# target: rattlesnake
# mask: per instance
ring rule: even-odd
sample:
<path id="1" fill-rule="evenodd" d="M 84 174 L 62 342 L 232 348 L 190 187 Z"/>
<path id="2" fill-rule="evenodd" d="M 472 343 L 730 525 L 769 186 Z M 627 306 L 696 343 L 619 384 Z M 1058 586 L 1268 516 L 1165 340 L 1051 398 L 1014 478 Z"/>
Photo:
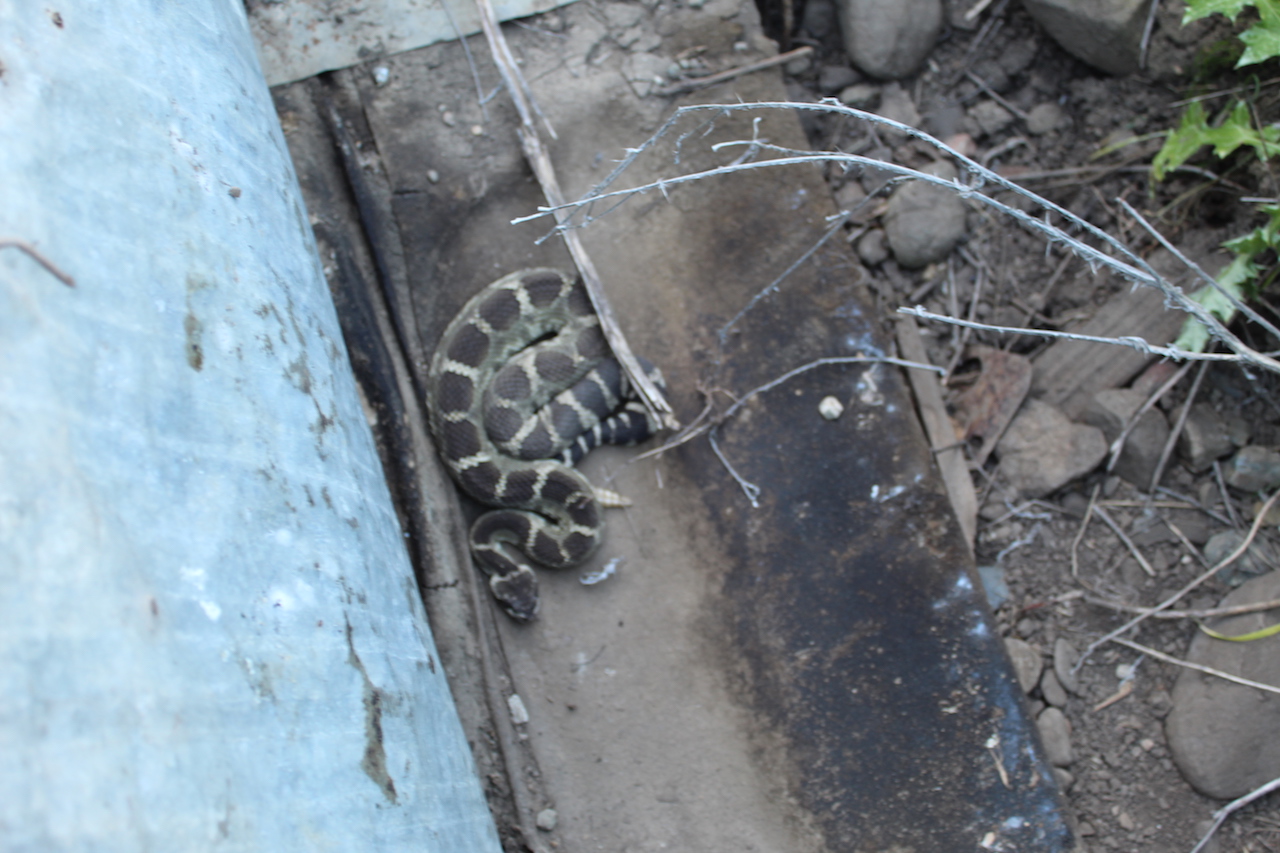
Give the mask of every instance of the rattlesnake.
<path id="1" fill-rule="evenodd" d="M 592 486 L 572 465 L 599 443 L 630 444 L 645 439 L 654 431 L 646 412 L 634 398 L 616 361 L 612 358 L 584 285 L 553 269 L 526 269 L 503 276 L 468 301 L 444 332 L 430 366 L 428 388 L 431 427 L 440 452 L 453 478 L 467 495 L 495 509 L 480 515 L 470 530 L 470 546 L 477 563 L 489 576 L 490 590 L 506 611 L 519 622 L 533 619 L 539 608 L 536 576 L 528 565 L 512 557 L 504 546 L 514 546 L 542 566 L 565 569 L 586 559 L 602 541 L 601 499 L 609 494 Z M 656 380 L 661 375 L 645 366 Z"/>

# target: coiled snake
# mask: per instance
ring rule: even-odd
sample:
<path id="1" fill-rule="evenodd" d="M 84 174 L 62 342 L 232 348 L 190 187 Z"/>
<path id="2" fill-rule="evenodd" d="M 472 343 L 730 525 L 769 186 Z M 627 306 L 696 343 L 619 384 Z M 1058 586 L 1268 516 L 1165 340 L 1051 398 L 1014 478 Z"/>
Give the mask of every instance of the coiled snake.
<path id="1" fill-rule="evenodd" d="M 445 330 L 429 368 L 428 387 L 431 429 L 450 474 L 468 496 L 495 509 L 481 515 L 470 528 L 470 548 L 496 599 L 516 621 L 535 618 L 539 607 L 536 575 L 527 564 L 510 556 L 506 546 L 514 546 L 535 562 L 550 568 L 567 568 L 584 560 L 601 544 L 603 529 L 601 498 L 609 494 L 596 488 L 571 466 L 599 443 L 630 444 L 645 439 L 654 431 L 645 411 L 632 394 L 616 361 L 612 358 L 583 284 L 553 269 L 525 269 L 493 282 L 470 300 Z"/>

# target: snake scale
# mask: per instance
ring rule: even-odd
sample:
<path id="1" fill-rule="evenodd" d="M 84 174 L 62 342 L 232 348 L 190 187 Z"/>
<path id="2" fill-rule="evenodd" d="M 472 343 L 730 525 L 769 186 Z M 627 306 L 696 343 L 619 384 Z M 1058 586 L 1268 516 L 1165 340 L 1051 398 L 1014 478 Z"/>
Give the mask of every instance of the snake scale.
<path id="1" fill-rule="evenodd" d="M 602 497 L 617 497 L 596 488 L 572 466 L 599 443 L 632 444 L 651 436 L 653 427 L 611 354 L 583 284 L 554 269 L 519 270 L 493 282 L 468 301 L 444 332 L 430 366 L 428 384 L 431 429 L 448 470 L 465 494 L 493 509 L 479 516 L 470 529 L 470 548 L 498 603 L 517 621 L 533 620 L 539 609 L 536 575 L 528 564 L 512 556 L 509 546 L 547 568 L 566 568 L 584 561 L 599 545 L 603 536 Z M 661 376 L 646 363 L 646 371 L 657 380 Z"/>

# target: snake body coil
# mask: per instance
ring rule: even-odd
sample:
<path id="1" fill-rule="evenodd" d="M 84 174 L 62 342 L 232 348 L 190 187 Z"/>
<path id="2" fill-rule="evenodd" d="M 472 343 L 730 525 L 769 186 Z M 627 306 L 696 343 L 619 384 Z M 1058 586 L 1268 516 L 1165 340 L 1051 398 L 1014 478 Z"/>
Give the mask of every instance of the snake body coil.
<path id="1" fill-rule="evenodd" d="M 616 361 L 611 356 L 584 286 L 553 269 L 529 269 L 512 273 L 489 285 L 467 303 L 445 331 L 431 363 L 428 382 L 431 428 L 442 456 L 453 478 L 468 496 L 494 509 L 478 517 L 470 531 L 470 546 L 477 562 L 488 575 L 493 594 L 512 617 L 522 622 L 535 618 L 539 605 L 536 576 L 528 565 L 510 556 L 508 545 L 549 569 L 570 567 L 587 558 L 601 543 L 604 523 L 596 490 L 572 465 L 599 443 L 629 444 L 648 438 L 653 429 L 642 407 L 633 399 Z"/>

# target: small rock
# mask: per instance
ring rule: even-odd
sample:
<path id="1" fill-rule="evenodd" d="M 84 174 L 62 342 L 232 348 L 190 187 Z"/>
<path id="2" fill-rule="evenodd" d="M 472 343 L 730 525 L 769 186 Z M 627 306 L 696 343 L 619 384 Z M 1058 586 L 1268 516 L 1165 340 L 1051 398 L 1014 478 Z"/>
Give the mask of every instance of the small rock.
<path id="1" fill-rule="evenodd" d="M 908 91 L 897 82 L 885 84 L 881 89 L 880 102 L 875 114 L 917 129 L 921 122 L 921 117 Z M 904 133 L 880 125 L 878 132 L 885 138 L 895 144 L 904 137 Z"/>
<path id="2" fill-rule="evenodd" d="M 1280 453 L 1254 444 L 1241 448 L 1223 469 L 1224 478 L 1227 484 L 1242 491 L 1255 492 L 1269 490 L 1280 484 Z"/>
<path id="3" fill-rule="evenodd" d="M 833 421 L 839 418 L 845 409 L 843 405 L 835 396 L 826 396 L 819 402 L 819 412 L 822 417 L 827 420 Z"/>
<path id="4" fill-rule="evenodd" d="M 820 41 L 837 27 L 835 6 L 828 0 L 809 0 L 804 4 L 800 27 L 813 38 Z"/>
<path id="5" fill-rule="evenodd" d="M 996 135 L 1008 127 L 1013 121 L 1014 117 L 1009 111 L 995 101 L 985 100 L 973 106 L 968 113 L 970 118 L 975 122 L 982 133 L 988 136 Z"/>
<path id="6" fill-rule="evenodd" d="M 863 165 L 860 183 L 866 195 L 872 195 L 882 190 L 885 186 L 896 174 L 887 170 L 868 165 Z M 893 162 L 893 154 L 888 148 L 880 147 L 868 151 L 865 156 L 874 160 L 886 162 Z"/>
<path id="7" fill-rule="evenodd" d="M 1024 0 L 1024 7 L 1065 50 L 1093 66 L 1114 75 L 1130 74 L 1138 70 L 1140 44 L 1147 11 L 1151 5 L 1145 0 Z"/>
<path id="8" fill-rule="evenodd" d="M 884 231 L 880 229 L 871 229 L 858 240 L 856 248 L 860 258 L 867 266 L 872 267 L 878 266 L 888 259 L 890 253 L 886 243 Z"/>
<path id="9" fill-rule="evenodd" d="M 849 180 L 833 192 L 836 205 L 841 211 L 851 211 L 861 203 L 867 196 L 866 192 L 857 181 Z"/>
<path id="10" fill-rule="evenodd" d="M 856 84 L 859 80 L 859 74 L 847 65 L 828 65 L 821 68 L 818 79 L 818 88 L 824 94 L 831 94 L 842 91 Z"/>
<path id="11" fill-rule="evenodd" d="M 1061 686 L 1071 693 L 1079 694 L 1079 690 L 1076 677 L 1072 670 L 1079 656 L 1077 651 L 1066 639 L 1059 637 L 1054 643 L 1053 664 L 1053 670 Z"/>
<path id="12" fill-rule="evenodd" d="M 1232 452 L 1234 446 L 1222 417 L 1207 403 L 1197 403 L 1191 408 L 1178 441 L 1178 451 L 1193 472 L 1201 472 L 1211 467 L 1214 461 Z"/>
<path id="13" fill-rule="evenodd" d="M 1066 127 L 1070 122 L 1068 115 L 1059 105 L 1053 102 L 1047 102 L 1036 105 L 1030 111 L 1025 122 L 1029 133 L 1037 136 L 1047 134 Z"/>
<path id="14" fill-rule="evenodd" d="M 548 808 L 540 811 L 536 816 L 535 822 L 538 829 L 542 831 L 549 832 L 553 831 L 556 827 L 558 823 L 558 814 L 555 809 Z"/>
<path id="15" fill-rule="evenodd" d="M 881 79 L 899 79 L 911 76 L 916 72 L 934 45 L 941 29 L 943 13 L 941 0 L 837 0 L 845 47 L 853 64 L 866 73 Z"/>
<path id="16" fill-rule="evenodd" d="M 1191 785 L 1206 796 L 1224 799 L 1237 797 L 1280 775 L 1280 703 L 1276 696 L 1192 670 L 1182 670 L 1173 689 L 1173 708 L 1166 721 L 1167 744 L 1180 771 Z M 1280 634 L 1249 642 L 1224 642 L 1197 632 L 1186 656 L 1190 661 L 1259 682 L 1280 686 Z M 1234 606 L 1280 598 L 1280 572 L 1273 572 L 1246 583 L 1222 600 L 1222 606 Z M 1231 636 L 1252 632 L 1277 623 L 1275 610 L 1227 618 L 1210 624 L 1215 631 Z"/>
<path id="17" fill-rule="evenodd" d="M 1169 433 L 1169 425 L 1162 412 L 1153 407 L 1143 414 L 1128 436 L 1114 470 L 1116 474 L 1144 491 L 1149 488 Z M 1095 394 L 1083 416 L 1084 422 L 1101 429 L 1109 445 L 1116 440 L 1133 416 L 1145 401 L 1146 397 L 1140 393 L 1127 389 L 1105 389 Z"/>
<path id="18" fill-rule="evenodd" d="M 1042 497 L 1094 469 L 1107 455 L 1107 443 L 1101 430 L 1091 426 L 1073 423 L 1054 406 L 1036 399 L 1028 399 L 1009 426 L 997 445 L 1001 471 L 1010 484 L 1029 497 Z"/>
<path id="19" fill-rule="evenodd" d="M 945 259 L 964 235 L 966 227 L 966 210 L 963 202 L 956 193 L 944 187 L 920 181 L 910 181 L 897 188 L 889 200 L 884 220 L 887 239 L 894 256 L 900 266 L 910 269 L 920 268 Z M 954 169 L 949 164 L 940 162 L 921 170 L 933 174 L 945 173 L 948 168 L 954 177 Z"/>
<path id="20" fill-rule="evenodd" d="M 811 56 L 807 55 L 803 55 L 791 60 L 785 64 L 784 68 L 787 74 L 794 76 L 803 74 L 809 70 L 812 64 Z"/>
<path id="21" fill-rule="evenodd" d="M 1059 502 L 1060 507 L 1066 513 L 1076 518 L 1083 518 L 1088 510 L 1089 504 L 1089 499 L 1079 492 L 1072 491 L 1065 494 Z"/>
<path id="22" fill-rule="evenodd" d="M 1237 587 L 1249 580 L 1274 570 L 1280 564 L 1272 547 L 1263 538 L 1256 538 L 1239 558 L 1218 573 L 1218 578 L 1229 586 Z M 1240 547 L 1246 538 L 1244 533 L 1233 530 L 1226 530 L 1213 535 L 1204 546 L 1204 556 L 1209 565 L 1216 565 Z"/>
<path id="23" fill-rule="evenodd" d="M 1223 415 L 1228 434 L 1235 446 L 1241 448 L 1248 445 L 1252 437 L 1252 424 L 1236 412 L 1228 412 Z"/>
<path id="24" fill-rule="evenodd" d="M 521 698 L 518 694 L 513 694 L 508 697 L 507 702 L 512 723 L 516 725 L 522 725 L 529 723 L 529 715 L 526 707 Z"/>
<path id="25" fill-rule="evenodd" d="M 1046 668 L 1041 676 L 1040 685 L 1041 692 L 1045 700 L 1049 705 L 1060 708 L 1065 707 L 1068 699 L 1067 693 L 1052 668 Z"/>
<path id="26" fill-rule="evenodd" d="M 996 566 L 987 565 L 978 567 L 978 573 L 990 608 L 994 613 L 1009 597 L 1009 592 L 1003 568 Z"/>
<path id="27" fill-rule="evenodd" d="M 961 132 L 951 135 L 944 140 L 944 144 L 951 148 L 961 155 L 972 158 L 978 153 L 978 147 L 976 142 L 969 134 Z"/>
<path id="28" fill-rule="evenodd" d="M 1133 818 L 1129 815 L 1127 811 L 1121 811 L 1117 816 L 1117 821 L 1121 828 L 1127 831 L 1131 832 L 1136 829 L 1137 825 Z"/>
<path id="29" fill-rule="evenodd" d="M 869 83 L 858 83 L 843 88 L 838 95 L 839 100 L 845 105 L 858 109 L 869 109 L 878 103 L 880 96 L 880 87 Z"/>
<path id="30" fill-rule="evenodd" d="M 1060 791 L 1067 792 L 1071 789 L 1074 783 L 1074 777 L 1070 772 L 1063 768 L 1059 767 L 1052 767 L 1053 775 L 1058 785 Z"/>
<path id="31" fill-rule="evenodd" d="M 1037 718 L 1037 725 L 1049 764 L 1060 767 L 1068 766 L 1075 761 L 1071 742 L 1071 729 L 1070 724 L 1063 712 L 1055 707 L 1047 707 Z"/>
<path id="32" fill-rule="evenodd" d="M 1024 693 L 1029 694 L 1038 683 L 1043 665 L 1043 660 L 1038 649 L 1023 640 L 1013 637 L 1006 637 L 1005 642 L 1005 647 L 1011 661 L 1019 683 Z"/>

